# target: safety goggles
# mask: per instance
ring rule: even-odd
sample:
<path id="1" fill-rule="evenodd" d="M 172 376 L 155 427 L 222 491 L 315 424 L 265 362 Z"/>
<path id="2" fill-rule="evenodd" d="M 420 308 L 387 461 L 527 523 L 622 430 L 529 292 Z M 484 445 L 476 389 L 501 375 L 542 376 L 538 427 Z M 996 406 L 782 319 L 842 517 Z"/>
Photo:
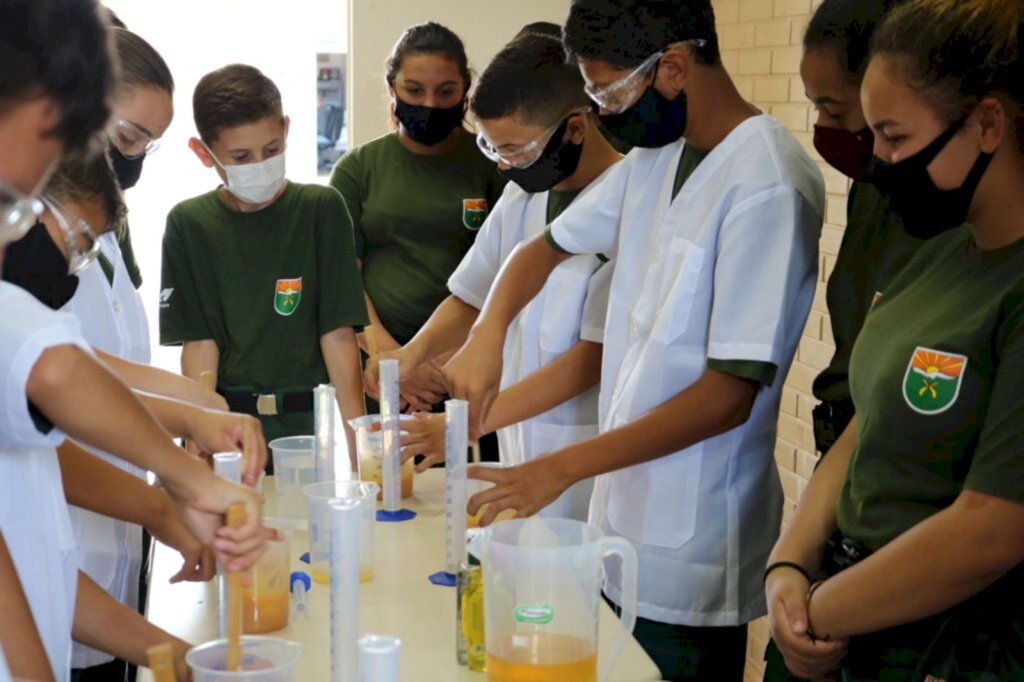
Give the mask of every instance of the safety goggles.
<path id="1" fill-rule="evenodd" d="M 0 180 L 0 246 L 16 241 L 22 237 L 37 221 L 43 210 L 43 205 L 38 199 L 24 194 L 12 186 Z"/>
<path id="2" fill-rule="evenodd" d="M 500 151 L 486 138 L 482 132 L 477 135 L 477 144 L 480 150 L 487 158 L 496 163 L 502 163 L 513 168 L 522 169 L 527 168 L 535 163 L 541 156 L 552 136 L 565 121 L 572 116 L 591 111 L 590 107 L 582 107 L 573 110 L 562 117 L 530 142 L 512 151 Z"/>
<path id="3" fill-rule="evenodd" d="M 123 119 L 114 119 L 108 131 L 111 140 L 121 153 L 129 159 L 136 159 L 151 154 L 159 148 L 159 141 L 155 139 L 138 126 Z"/>
<path id="4" fill-rule="evenodd" d="M 46 197 L 44 200 L 57 221 L 69 253 L 69 275 L 73 275 L 82 271 L 98 258 L 101 247 L 98 236 L 88 223 L 75 213 L 51 197 Z M 79 246 L 82 237 L 90 244 L 87 248 L 83 249 Z"/>
<path id="5" fill-rule="evenodd" d="M 651 74 L 655 71 L 658 64 L 667 51 L 675 47 L 685 44 L 689 44 L 697 48 L 705 47 L 707 41 L 700 39 L 693 39 L 674 43 L 650 56 L 630 73 L 612 83 L 602 86 L 590 84 L 585 85 L 585 90 L 588 96 L 603 110 L 613 114 L 621 113 L 629 109 L 643 91 L 649 84 Z"/>

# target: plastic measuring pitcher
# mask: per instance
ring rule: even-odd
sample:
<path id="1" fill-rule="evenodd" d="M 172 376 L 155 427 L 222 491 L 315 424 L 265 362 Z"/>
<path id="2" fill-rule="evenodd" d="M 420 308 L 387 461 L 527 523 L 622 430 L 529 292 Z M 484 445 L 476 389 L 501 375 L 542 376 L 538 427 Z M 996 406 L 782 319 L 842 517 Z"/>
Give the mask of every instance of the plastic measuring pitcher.
<path id="1" fill-rule="evenodd" d="M 636 623 L 637 554 L 625 538 L 605 536 L 599 528 L 579 521 L 533 517 L 523 520 L 510 520 L 489 527 L 470 542 L 469 551 L 481 559 L 483 573 L 488 682 L 564 682 L 594 682 L 606 679 Z M 620 628 L 610 647 L 601 653 L 600 671 L 598 675 L 598 628 L 604 558 L 619 555 L 622 563 L 622 612 Z"/>
<path id="2" fill-rule="evenodd" d="M 249 634 L 267 633 L 282 629 L 288 625 L 291 604 L 290 593 L 291 559 L 291 533 L 294 528 L 293 524 L 283 519 L 263 518 L 264 527 L 276 530 L 284 537 L 280 540 L 267 541 L 267 549 L 251 570 L 249 585 L 243 588 L 242 602 L 243 622 L 243 632 Z"/>
<path id="3" fill-rule="evenodd" d="M 306 500 L 303 494 L 303 487 L 315 481 L 315 438 L 311 436 L 296 436 L 275 439 L 269 443 L 273 459 L 278 517 L 288 519 L 305 519 L 307 510 Z"/>
<path id="4" fill-rule="evenodd" d="M 239 682 L 243 681 L 264 682 L 292 682 L 294 678 L 294 669 L 303 646 L 298 643 L 270 637 L 243 636 L 240 641 L 242 653 L 242 671 L 232 672 L 225 671 L 228 644 L 226 639 L 215 640 L 190 649 L 186 654 L 186 661 L 193 673 L 193 682 Z"/>
<path id="5" fill-rule="evenodd" d="M 328 503 L 331 499 L 356 499 L 359 503 L 359 547 L 360 581 L 370 580 L 373 575 L 374 533 L 376 510 L 376 498 L 381 486 L 373 482 L 351 481 L 333 481 L 308 485 L 304 489 L 309 508 L 310 573 L 314 581 L 330 584 L 330 509 Z"/>
<path id="6" fill-rule="evenodd" d="M 370 431 L 370 425 L 379 424 L 381 420 L 379 413 L 349 420 L 348 423 L 355 433 L 357 454 L 360 461 L 360 478 L 365 481 L 373 481 L 383 488 L 383 434 L 379 431 Z M 401 497 L 406 498 L 412 495 L 415 469 L 413 460 L 409 459 L 401 467 Z M 416 417 L 402 414 L 400 418 L 400 424 Z"/>

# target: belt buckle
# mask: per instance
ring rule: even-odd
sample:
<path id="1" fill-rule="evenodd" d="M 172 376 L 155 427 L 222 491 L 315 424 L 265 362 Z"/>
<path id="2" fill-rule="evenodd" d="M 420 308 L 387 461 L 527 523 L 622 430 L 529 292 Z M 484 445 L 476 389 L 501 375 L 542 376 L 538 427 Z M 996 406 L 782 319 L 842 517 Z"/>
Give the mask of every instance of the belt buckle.
<path id="1" fill-rule="evenodd" d="M 277 403 L 275 394 L 257 394 L 256 410 L 258 415 L 263 416 L 275 416 L 278 414 Z"/>

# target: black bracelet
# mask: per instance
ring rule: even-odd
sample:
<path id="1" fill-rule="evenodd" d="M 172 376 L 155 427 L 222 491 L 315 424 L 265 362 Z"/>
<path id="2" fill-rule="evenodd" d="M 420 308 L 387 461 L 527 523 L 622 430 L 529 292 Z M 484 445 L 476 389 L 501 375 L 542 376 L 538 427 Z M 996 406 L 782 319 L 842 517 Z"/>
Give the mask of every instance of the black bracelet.
<path id="1" fill-rule="evenodd" d="M 765 569 L 764 576 L 764 581 L 765 583 L 770 573 L 779 568 L 791 568 L 798 571 L 810 584 L 811 580 L 811 576 L 804 567 L 797 563 L 788 561 L 778 561 L 771 564 Z"/>
<path id="2" fill-rule="evenodd" d="M 818 636 L 814 631 L 810 619 L 810 606 L 811 600 L 815 592 L 823 585 L 825 580 L 814 582 L 810 587 L 805 598 L 805 611 L 807 615 L 807 634 L 812 642 L 821 641 L 828 641 L 829 637 L 827 634 L 823 637 Z"/>

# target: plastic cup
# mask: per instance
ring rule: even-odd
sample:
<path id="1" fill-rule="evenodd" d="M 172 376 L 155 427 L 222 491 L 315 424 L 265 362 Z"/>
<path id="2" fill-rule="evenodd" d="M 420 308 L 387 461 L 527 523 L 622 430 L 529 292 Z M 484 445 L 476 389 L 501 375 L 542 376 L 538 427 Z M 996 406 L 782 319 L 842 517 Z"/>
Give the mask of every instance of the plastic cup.
<path id="1" fill-rule="evenodd" d="M 494 487 L 494 483 L 466 477 L 466 496 L 467 504 L 471 497 L 477 493 Z M 487 505 L 483 505 L 475 516 L 467 513 L 467 529 L 478 528 L 480 519 L 487 509 Z M 514 518 L 516 514 L 516 510 L 511 509 L 500 512 L 492 523 L 508 520 Z M 472 464 L 469 466 L 478 466 L 484 468 L 500 469 L 509 467 L 506 464 L 494 462 L 485 462 L 487 463 Z"/>
<path id="2" fill-rule="evenodd" d="M 231 682 L 252 680 L 258 682 L 294 682 L 294 669 L 302 649 L 302 644 L 271 637 L 242 636 L 241 641 L 243 671 L 231 672 L 225 671 L 228 644 L 226 639 L 215 640 L 193 648 L 186 653 L 186 661 L 193 673 L 193 682 Z"/>
<path id="3" fill-rule="evenodd" d="M 263 526 L 280 531 L 285 536 L 282 541 L 268 541 L 267 550 L 252 569 L 250 586 L 243 589 L 242 607 L 243 613 L 243 632 L 247 634 L 257 634 L 277 631 L 287 626 L 289 621 L 290 603 L 291 547 L 290 534 L 293 529 L 292 523 L 279 519 L 263 518 Z"/>
<path id="4" fill-rule="evenodd" d="M 370 431 L 369 427 L 373 424 L 381 422 L 380 415 L 374 414 L 349 420 L 349 424 L 355 433 L 357 453 L 360 461 L 360 476 L 362 480 L 374 482 L 383 487 L 382 471 L 383 467 L 383 437 L 381 431 Z M 409 497 L 413 494 L 413 484 L 415 470 L 413 460 L 409 459 L 401 466 L 401 495 L 403 499 Z M 415 418 L 410 415 L 400 415 L 400 423 Z M 379 494 L 378 500 L 382 499 Z"/>
<path id="5" fill-rule="evenodd" d="M 359 546 L 360 580 L 365 582 L 373 577 L 374 533 L 376 510 L 376 497 L 381 487 L 374 482 L 356 481 L 334 481 L 307 485 L 304 490 L 309 510 L 310 573 L 314 581 L 330 584 L 330 509 L 328 503 L 331 499 L 355 499 L 359 501 Z"/>
<path id="6" fill-rule="evenodd" d="M 268 443 L 271 449 L 274 467 L 277 504 L 277 518 L 306 520 L 307 507 L 302 487 L 315 482 L 315 439 L 311 436 L 296 436 L 276 439 Z"/>

